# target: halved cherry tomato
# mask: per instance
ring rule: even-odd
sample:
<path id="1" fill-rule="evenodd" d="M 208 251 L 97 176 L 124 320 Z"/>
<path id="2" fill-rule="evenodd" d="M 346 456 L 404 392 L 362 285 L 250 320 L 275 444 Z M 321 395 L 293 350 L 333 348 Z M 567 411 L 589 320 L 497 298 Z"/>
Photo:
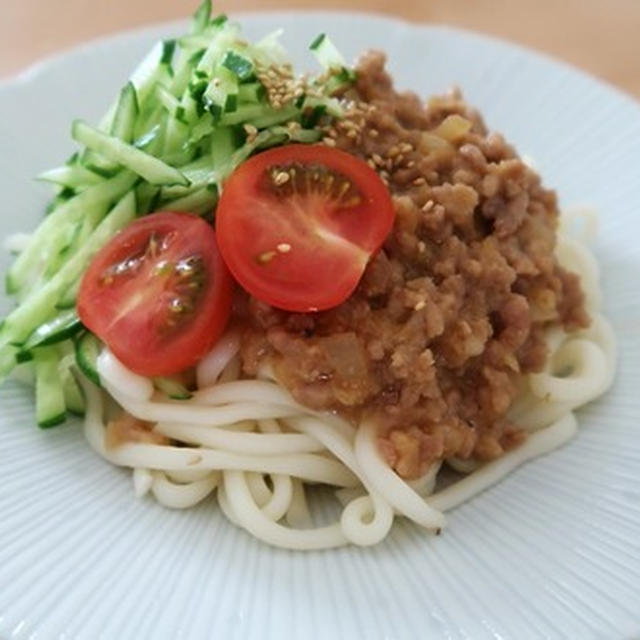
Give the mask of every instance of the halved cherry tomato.
<path id="1" fill-rule="evenodd" d="M 253 296 L 276 307 L 292 311 L 308 312 L 331 308 L 343 302 L 355 289 L 372 254 L 379 249 L 393 225 L 394 211 L 388 190 L 375 172 L 363 161 L 345 152 L 321 145 L 288 145 L 262 152 L 240 165 L 225 183 L 216 214 L 216 231 L 221 253 L 235 278 Z"/>
<path id="2" fill-rule="evenodd" d="M 83 278 L 78 297 L 77 308 L 81 321 L 105 343 L 124 364 L 139 374 L 150 376 L 168 375 L 188 368 L 204 356 L 223 331 L 230 315 L 233 281 L 218 251 L 215 233 L 211 226 L 196 216 L 184 213 L 162 212 L 146 216 L 135 221 L 118 234 L 96 254 Z"/>

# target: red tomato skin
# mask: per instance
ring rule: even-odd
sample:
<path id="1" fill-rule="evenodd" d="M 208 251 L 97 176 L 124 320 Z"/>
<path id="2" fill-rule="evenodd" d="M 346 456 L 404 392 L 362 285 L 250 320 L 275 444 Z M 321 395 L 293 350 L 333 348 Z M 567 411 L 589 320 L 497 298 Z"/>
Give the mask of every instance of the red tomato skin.
<path id="1" fill-rule="evenodd" d="M 296 312 L 310 312 L 336 307 L 353 293 L 371 257 L 381 246 L 392 228 L 395 214 L 388 190 L 377 174 L 363 161 L 348 153 L 321 145 L 306 145 L 294 144 L 267 150 L 254 156 L 238 167 L 225 183 L 216 213 L 216 227 L 220 250 L 231 272 L 240 285 L 258 299 L 278 308 Z M 265 172 L 270 168 L 290 165 L 294 163 L 307 167 L 324 167 L 338 176 L 343 176 L 353 184 L 360 198 L 359 204 L 352 208 L 331 207 L 331 202 L 317 193 L 301 196 L 299 202 L 308 207 L 308 213 L 291 215 L 291 199 L 270 197 L 265 188 Z M 270 260 L 263 264 L 257 256 L 264 256 Z"/>
<path id="2" fill-rule="evenodd" d="M 83 324 L 103 341 L 123 364 L 138 374 L 150 377 L 172 375 L 195 365 L 210 349 L 223 332 L 230 316 L 233 290 L 233 280 L 219 252 L 214 230 L 202 219 L 194 215 L 178 212 L 159 212 L 140 218 L 121 231 L 95 255 L 81 282 L 76 309 Z M 139 251 L 144 246 L 153 232 L 160 234 L 173 234 L 175 240 L 163 258 L 177 261 L 196 254 L 201 255 L 206 275 L 206 282 L 194 313 L 175 330 L 166 326 L 165 320 L 171 316 L 166 306 L 176 295 L 163 287 L 159 275 L 147 273 L 154 261 L 143 261 L 139 273 L 116 285 L 102 284 L 107 269 Z"/>

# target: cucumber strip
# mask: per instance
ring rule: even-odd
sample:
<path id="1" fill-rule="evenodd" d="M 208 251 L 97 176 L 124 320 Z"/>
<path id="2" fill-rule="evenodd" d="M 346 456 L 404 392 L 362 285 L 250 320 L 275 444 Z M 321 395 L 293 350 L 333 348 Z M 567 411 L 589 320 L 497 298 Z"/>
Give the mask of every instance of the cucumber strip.
<path id="1" fill-rule="evenodd" d="M 221 118 L 219 124 L 221 126 L 230 126 L 245 123 L 249 123 L 253 124 L 253 120 L 266 114 L 269 115 L 274 114 L 276 110 L 267 104 L 248 104 L 246 105 L 241 105 L 233 112 L 224 114 Z"/>
<path id="2" fill-rule="evenodd" d="M 186 90 L 191 77 L 193 64 L 192 66 L 190 59 L 193 54 L 181 48 L 178 56 L 177 61 L 174 65 L 174 75 L 171 81 L 167 86 L 171 94 L 177 97 L 181 97 Z"/>
<path id="3" fill-rule="evenodd" d="M 319 141 L 323 134 L 319 131 L 315 129 L 306 129 L 298 128 L 292 129 L 282 126 L 273 126 L 268 129 L 269 132 L 275 136 L 286 136 L 287 139 L 294 142 L 309 144 Z"/>
<path id="4" fill-rule="evenodd" d="M 50 319 L 60 298 L 75 281 L 79 279 L 92 256 L 100 248 L 120 229 L 133 219 L 136 213 L 136 203 L 133 191 L 129 191 L 102 221 L 80 249 L 61 268 L 56 275 L 39 290 L 35 291 L 5 318 L 4 324 L 0 330 L 0 346 L 9 342 L 18 343 L 23 342 L 34 329 L 44 322 Z"/>
<path id="5" fill-rule="evenodd" d="M 254 76 L 254 66 L 251 60 L 237 51 L 230 48 L 225 54 L 221 62 L 222 67 L 225 67 L 235 75 L 239 81 L 246 81 Z"/>
<path id="6" fill-rule="evenodd" d="M 166 377 L 156 377 L 152 379 L 152 381 L 155 388 L 163 393 L 171 399 L 180 400 L 186 400 L 192 397 L 192 393 L 188 390 L 184 384 L 174 378 Z"/>
<path id="7" fill-rule="evenodd" d="M 70 309 L 59 314 L 51 320 L 40 325 L 28 338 L 22 346 L 22 351 L 28 351 L 34 348 L 50 345 L 68 339 L 81 329 L 82 325 L 75 309 Z"/>
<path id="8" fill-rule="evenodd" d="M 251 155 L 255 150 L 269 145 L 269 143 L 277 137 L 268 130 L 264 130 L 259 133 L 251 142 L 247 142 L 231 154 L 217 169 L 220 177 L 220 181 L 224 181 L 232 171 Z M 282 139 L 279 135 L 277 139 Z"/>
<path id="9" fill-rule="evenodd" d="M 204 71 L 210 74 L 217 63 L 220 59 L 224 51 L 230 48 L 241 39 L 240 27 L 236 24 L 226 22 L 221 29 L 212 32 L 208 45 L 204 53 L 197 66 L 196 71 Z"/>
<path id="10" fill-rule="evenodd" d="M 38 275 L 41 281 L 45 281 L 49 279 L 59 270 L 60 266 L 65 260 L 66 254 L 79 234 L 83 223 L 78 222 L 73 224 L 62 225 L 51 234 L 48 245 L 49 246 L 43 247 L 39 259 L 40 264 L 34 276 Z M 29 282 L 27 287 L 24 287 L 24 293 L 29 295 L 37 285 L 34 288 L 33 282 Z"/>
<path id="11" fill-rule="evenodd" d="M 137 140 L 134 144 L 135 147 L 150 156 L 159 158 L 164 145 L 166 124 L 168 119 L 167 115 L 162 108 L 159 108 L 159 116 L 156 123 L 148 133 Z M 163 161 L 166 165 L 167 163 Z"/>
<path id="12" fill-rule="evenodd" d="M 204 214 L 212 211 L 218 200 L 218 191 L 215 185 L 211 185 L 186 196 L 164 203 L 163 207 L 169 210 L 190 212 L 196 214 Z"/>
<path id="13" fill-rule="evenodd" d="M 180 107 L 180 102 L 166 87 L 161 84 L 157 84 L 155 90 L 155 95 L 162 105 L 172 117 L 177 117 L 177 113 Z"/>
<path id="14" fill-rule="evenodd" d="M 299 116 L 300 112 L 299 108 L 291 105 L 276 109 L 268 105 L 244 105 L 238 107 L 236 111 L 229 113 L 225 113 L 220 120 L 220 125 L 231 125 L 245 123 L 249 123 L 259 129 L 264 128 L 292 120 Z"/>
<path id="15" fill-rule="evenodd" d="M 215 73 L 212 79 L 207 86 L 202 98 L 216 106 L 222 111 L 233 111 L 237 108 L 239 85 L 238 81 L 239 77 L 231 70 L 223 66 L 217 68 Z"/>
<path id="16" fill-rule="evenodd" d="M 118 138 L 124 142 L 129 143 L 133 141 L 135 121 L 139 111 L 136 90 L 131 80 L 121 90 L 117 106 L 114 114 L 110 132 L 113 137 Z"/>
<path id="17" fill-rule="evenodd" d="M 59 355 L 54 347 L 43 347 L 34 352 L 34 362 L 36 381 L 35 391 L 36 407 L 36 418 L 39 427 L 44 428 L 52 427 L 61 423 L 66 419 L 66 408 L 61 377 L 58 368 Z"/>
<path id="18" fill-rule="evenodd" d="M 47 250 L 43 250 L 41 261 L 45 269 L 35 286 L 25 291 L 26 295 L 20 296 L 20 301 L 24 299 L 56 274 L 67 260 L 77 252 L 108 212 L 109 208 L 106 203 L 102 206 L 97 206 L 87 209 L 86 215 L 82 221 L 67 227 L 64 244 L 51 242 Z"/>
<path id="19" fill-rule="evenodd" d="M 334 98 L 330 98 L 324 97 L 320 98 L 313 96 L 306 96 L 303 103 L 302 109 L 303 111 L 310 108 L 316 109 L 319 108 L 324 108 L 326 113 L 335 118 L 340 118 L 344 117 L 344 110 L 339 101 Z"/>
<path id="20" fill-rule="evenodd" d="M 148 101 L 140 111 L 135 123 L 133 141 L 132 145 L 139 149 L 147 150 L 151 142 L 158 137 L 158 134 L 165 122 L 167 117 L 167 113 L 165 109 L 158 99 L 156 93 L 157 87 L 163 85 L 159 82 L 154 88 L 153 92 L 149 97 Z"/>
<path id="21" fill-rule="evenodd" d="M 161 61 L 163 53 L 163 43 L 157 42 L 151 49 L 130 75 L 130 81 L 136 89 L 137 97 L 139 106 L 145 100 L 149 92 L 155 84 L 161 72 Z M 117 100 L 110 107 L 100 121 L 98 128 L 102 132 L 110 132 L 117 105 Z"/>
<path id="22" fill-rule="evenodd" d="M 87 169 L 105 178 L 111 178 L 118 174 L 122 168 L 119 164 L 112 161 L 100 154 L 87 148 L 82 155 L 81 162 Z"/>
<path id="23" fill-rule="evenodd" d="M 356 78 L 356 74 L 354 70 L 343 67 L 342 69 L 332 75 L 321 88 L 322 92 L 326 95 L 331 96 L 340 91 L 342 91 L 352 85 Z"/>
<path id="24" fill-rule="evenodd" d="M 79 384 L 73 368 L 77 366 L 75 354 L 75 347 L 71 341 L 66 341 L 59 344 L 57 348 L 59 360 L 58 365 L 58 370 L 61 377 L 65 404 L 68 412 L 77 415 L 83 415 L 85 411 L 85 402 L 83 390 Z"/>
<path id="25" fill-rule="evenodd" d="M 200 60 L 203 56 L 211 42 L 211 37 L 206 34 L 192 34 L 179 37 L 177 42 L 182 49 L 189 54 L 189 60 L 193 65 L 197 65 Z"/>
<path id="26" fill-rule="evenodd" d="M 16 346 L 9 344 L 0 345 L 0 382 L 10 373 L 17 363 L 16 357 L 20 350 Z"/>
<path id="27" fill-rule="evenodd" d="M 58 310 L 66 310 L 70 309 L 75 308 L 78 290 L 80 284 L 80 280 L 78 280 L 70 287 L 67 290 L 60 298 L 54 307 Z"/>
<path id="28" fill-rule="evenodd" d="M 49 182 L 67 188 L 75 189 L 84 188 L 104 181 L 104 177 L 80 165 L 71 165 L 73 166 L 66 165 L 50 170 L 44 172 L 37 176 L 36 180 L 40 181 Z"/>
<path id="29" fill-rule="evenodd" d="M 107 135 L 78 120 L 73 122 L 72 131 L 72 137 L 78 142 L 85 145 L 89 148 L 99 152 L 128 168 L 153 184 L 189 184 L 187 180 L 180 171 L 166 164 L 160 160 L 116 138 Z"/>
<path id="30" fill-rule="evenodd" d="M 185 197 L 191 195 L 204 188 L 208 188 L 215 191 L 215 186 L 219 179 L 218 173 L 210 167 L 199 172 L 193 172 L 193 175 L 198 177 L 197 181 L 193 181 L 189 187 L 175 186 L 162 187 L 160 191 L 160 201 L 166 201 Z M 210 158 L 206 158 L 208 159 L 210 163 Z"/>
<path id="31" fill-rule="evenodd" d="M 341 54 L 327 35 L 321 32 L 308 47 L 313 53 L 318 61 L 325 70 L 340 70 L 346 66 L 346 62 Z"/>
<path id="32" fill-rule="evenodd" d="M 102 343 L 91 332 L 87 332 L 80 335 L 74 342 L 76 363 L 82 372 L 97 386 L 101 386 L 101 383 L 97 368 L 97 360 L 102 348 Z"/>
<path id="33" fill-rule="evenodd" d="M 181 167 L 181 171 L 188 177 L 192 185 L 197 185 L 204 186 L 207 182 L 216 181 L 215 168 L 215 160 L 212 154 L 205 155 L 190 163 Z M 234 150 L 231 146 L 229 154 Z M 165 189 L 173 189 L 173 187 L 168 187 Z"/>
<path id="34" fill-rule="evenodd" d="M 33 353 L 30 351 L 20 350 L 15 355 L 15 361 L 17 365 L 28 362 L 33 360 Z"/>
<path id="35" fill-rule="evenodd" d="M 225 25 L 228 21 L 228 16 L 222 12 L 215 17 L 210 20 L 210 26 L 214 28 L 219 28 Z"/>
<path id="36" fill-rule="evenodd" d="M 218 127 L 213 133 L 211 137 L 211 151 L 212 167 L 217 168 L 223 166 L 228 162 L 232 154 L 238 147 L 236 143 L 236 135 L 231 127 Z"/>
<path id="37" fill-rule="evenodd" d="M 259 129 L 265 128 L 293 120 L 296 120 L 299 115 L 299 109 L 293 105 L 285 106 L 285 107 L 273 110 L 273 112 L 266 112 L 261 116 L 254 119 L 251 123 L 254 126 Z"/>
<path id="38" fill-rule="evenodd" d="M 148 154 L 153 153 L 153 150 L 158 148 L 158 142 L 162 135 L 162 123 L 155 120 L 159 120 L 159 118 L 148 118 L 149 126 L 144 125 L 144 132 L 134 141 L 133 146 L 138 149 Z"/>
<path id="39" fill-rule="evenodd" d="M 275 66 L 276 67 L 289 64 L 286 51 L 279 40 L 284 31 L 281 27 L 268 34 L 254 45 L 252 51 L 254 59 L 264 67 Z"/>
<path id="40" fill-rule="evenodd" d="M 162 54 L 160 60 L 160 64 L 166 68 L 168 74 L 172 77 L 174 72 L 172 63 L 175 50 L 176 46 L 176 39 L 170 39 L 162 42 Z"/>
<path id="41" fill-rule="evenodd" d="M 155 86 L 160 82 L 164 84 L 168 84 L 172 81 L 169 73 L 168 66 L 162 62 L 165 49 L 163 42 L 157 42 L 130 77 L 130 81 L 136 90 L 138 104 L 140 111 L 146 104 L 148 99 L 153 93 Z"/>
<path id="42" fill-rule="evenodd" d="M 177 118 L 169 118 L 167 121 L 164 140 L 163 157 L 166 159 L 170 157 L 175 164 L 183 165 L 188 162 L 188 153 L 184 148 L 184 141 L 189 137 L 189 128 L 186 122 L 183 122 Z M 181 169 L 188 180 L 189 176 Z"/>
<path id="43" fill-rule="evenodd" d="M 63 378 L 63 395 L 66 408 L 69 412 L 79 416 L 84 415 L 86 407 L 84 395 L 73 374 L 68 368 Z"/>
<path id="44" fill-rule="evenodd" d="M 241 84 L 238 88 L 238 101 L 241 103 L 256 104 L 262 102 L 266 96 L 266 90 L 262 84 L 258 82 L 253 82 L 251 83 Z"/>
<path id="45" fill-rule="evenodd" d="M 87 189 L 67 202 L 58 207 L 44 219 L 32 235 L 30 243 L 18 257 L 8 271 L 7 283 L 10 287 L 10 292 L 15 292 L 21 289 L 30 279 L 33 268 L 41 263 L 42 253 L 44 249 L 51 253 L 50 246 L 52 237 L 59 226 L 76 223 L 81 220 L 88 210 L 102 206 L 121 197 L 136 182 L 136 176 L 128 172 L 123 172 L 115 177 Z"/>
<path id="46" fill-rule="evenodd" d="M 192 20 L 191 29 L 191 33 L 196 34 L 202 33 L 208 25 L 210 21 L 212 7 L 211 0 L 203 0 L 194 14 Z"/>
<path id="47" fill-rule="evenodd" d="M 178 116 L 175 118 L 186 124 L 190 127 L 194 125 L 202 115 L 199 111 L 199 104 L 194 99 L 188 87 L 183 94 L 180 101 L 180 105 L 178 109 Z"/>
<path id="48" fill-rule="evenodd" d="M 111 203 L 103 203 L 103 205 L 87 209 L 86 214 L 81 222 L 77 223 L 76 227 L 67 246 L 62 249 L 62 258 L 67 259 L 73 255 L 85 242 L 100 222 L 108 213 L 111 208 Z"/>
<path id="49" fill-rule="evenodd" d="M 213 133 L 215 129 L 213 118 L 209 113 L 204 113 L 192 129 L 186 144 L 192 147 L 197 145 L 205 138 Z"/>
<path id="50" fill-rule="evenodd" d="M 154 209 L 154 205 L 158 198 L 160 193 L 160 188 L 145 182 L 143 182 L 137 186 L 135 191 L 137 204 L 137 210 L 139 214 L 144 214 L 152 212 Z"/>

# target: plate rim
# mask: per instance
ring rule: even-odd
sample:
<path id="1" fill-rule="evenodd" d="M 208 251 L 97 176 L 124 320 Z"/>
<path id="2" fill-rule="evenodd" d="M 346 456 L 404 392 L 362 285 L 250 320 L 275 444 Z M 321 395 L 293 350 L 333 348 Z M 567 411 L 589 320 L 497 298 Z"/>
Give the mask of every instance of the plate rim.
<path id="1" fill-rule="evenodd" d="M 376 18 L 392 24 L 397 28 L 407 28 L 415 32 L 428 33 L 449 33 L 453 36 L 463 36 L 469 41 L 502 46 L 513 53 L 523 53 L 530 58 L 569 72 L 588 81 L 600 91 L 605 90 L 610 100 L 617 98 L 617 103 L 620 107 L 632 105 L 637 111 L 636 115 L 640 122 L 640 105 L 621 91 L 592 75 L 574 67 L 569 63 L 559 61 L 548 55 L 508 41 L 472 31 L 444 25 L 423 23 L 413 24 L 403 19 L 389 18 L 383 14 L 377 13 L 338 11 L 266 11 L 238 13 L 232 14 L 235 19 L 242 20 L 253 17 L 260 18 L 268 16 L 275 19 L 279 16 L 304 15 L 308 20 L 316 16 L 324 16 L 328 21 L 335 18 L 344 19 L 350 16 L 362 16 L 369 19 Z M 146 33 L 177 28 L 184 24 L 184 20 L 173 20 L 149 24 L 136 28 L 115 32 L 68 48 L 34 63 L 6 81 L 0 81 L 0 100 L 4 99 L 3 91 L 18 89 L 20 85 L 36 82 L 41 75 L 57 65 L 65 65 L 71 59 L 82 55 L 83 51 L 96 48 L 107 47 L 114 41 L 126 41 Z M 0 609 L 0 627 L 2 622 Z"/>

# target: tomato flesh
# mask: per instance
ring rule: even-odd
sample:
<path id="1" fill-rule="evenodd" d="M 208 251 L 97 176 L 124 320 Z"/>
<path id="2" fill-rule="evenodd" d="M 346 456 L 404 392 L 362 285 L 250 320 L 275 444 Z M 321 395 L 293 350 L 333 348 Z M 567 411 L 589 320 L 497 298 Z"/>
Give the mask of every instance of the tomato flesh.
<path id="1" fill-rule="evenodd" d="M 190 367 L 203 357 L 222 333 L 230 315 L 233 282 L 218 250 L 215 232 L 206 222 L 196 216 L 184 213 L 160 212 L 138 219 L 118 234 L 96 254 L 82 280 L 77 303 L 78 314 L 83 323 L 104 342 L 123 363 L 137 373 L 148 376 L 170 375 Z"/>
<path id="2" fill-rule="evenodd" d="M 307 312 L 331 308 L 343 302 L 355 289 L 371 257 L 381 246 L 393 226 L 394 210 L 388 190 L 375 172 L 363 161 L 345 152 L 321 145 L 287 145 L 260 153 L 242 164 L 226 181 L 216 214 L 216 228 L 220 249 L 227 265 L 238 282 L 255 297 L 276 307 L 292 311 Z"/>

